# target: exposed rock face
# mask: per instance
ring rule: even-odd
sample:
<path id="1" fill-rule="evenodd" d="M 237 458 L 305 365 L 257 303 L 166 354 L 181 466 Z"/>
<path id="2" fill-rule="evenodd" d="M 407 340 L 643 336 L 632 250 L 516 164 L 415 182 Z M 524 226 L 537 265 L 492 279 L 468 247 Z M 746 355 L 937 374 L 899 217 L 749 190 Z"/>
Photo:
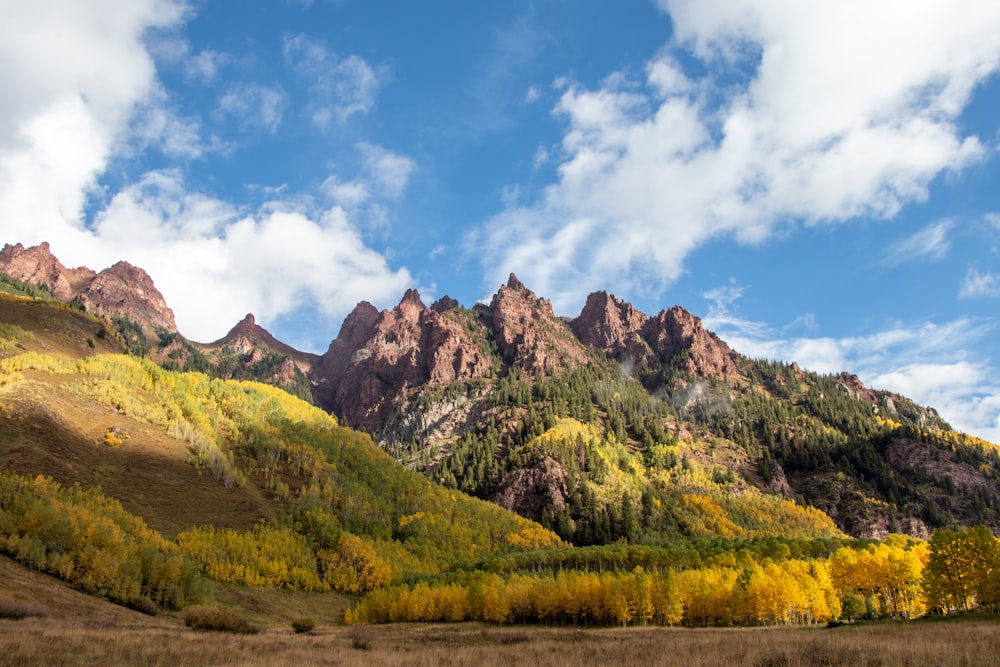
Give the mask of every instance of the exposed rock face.
<path id="1" fill-rule="evenodd" d="M 571 364 L 586 362 L 587 352 L 565 322 L 555 316 L 550 301 L 539 298 L 522 284 L 512 272 L 506 286 L 502 286 L 494 297 L 485 315 L 504 362 L 533 374 L 552 372 Z"/>
<path id="2" fill-rule="evenodd" d="M 580 340 L 601 350 L 610 357 L 640 365 L 664 365 L 680 371 L 706 377 L 734 374 L 739 370 L 739 356 L 713 333 L 704 329 L 700 319 L 679 306 L 675 306 L 651 318 L 606 292 L 597 292 L 590 295 L 582 312 L 572 323 L 572 328 Z"/>
<path id="3" fill-rule="evenodd" d="M 218 349 L 229 347 L 239 352 L 257 354 L 262 347 L 287 357 L 289 361 L 304 372 L 308 372 L 319 360 L 319 356 L 299 351 L 273 337 L 267 330 L 257 324 L 253 314 L 247 314 L 245 318 L 232 328 L 225 337 L 203 347 L 207 349 Z"/>
<path id="4" fill-rule="evenodd" d="M 649 318 L 628 303 L 622 301 L 605 291 L 591 293 L 580 315 L 571 324 L 573 331 L 582 342 L 603 351 L 610 357 L 626 362 L 639 363 L 651 356 L 653 352 L 648 343 L 642 338 L 641 331 Z"/>
<path id="5" fill-rule="evenodd" d="M 568 495 L 568 474 L 565 468 L 553 458 L 545 456 L 532 466 L 516 470 L 506 477 L 500 490 L 490 498 L 491 501 L 532 520 L 539 520 L 546 507 L 558 513 L 564 509 Z"/>
<path id="6" fill-rule="evenodd" d="M 483 377 L 492 372 L 493 363 L 490 357 L 450 314 L 456 306 L 452 300 L 437 302 L 432 309 L 425 306 L 416 290 L 409 290 L 394 309 L 378 313 L 371 304 L 362 301 L 346 319 L 337 338 L 333 341 L 314 372 L 317 401 L 352 425 L 377 433 L 412 388 L 428 384 L 437 385 Z"/>
<path id="7" fill-rule="evenodd" d="M 98 273 L 84 267 L 67 269 L 51 253 L 48 242 L 26 249 L 21 244 L 7 245 L 0 251 L 0 270 L 31 284 L 47 286 L 56 298 L 63 301 L 79 301 L 90 311 L 110 317 L 124 315 L 139 323 L 147 337 L 153 338 L 160 329 L 172 334 L 177 331 L 173 313 L 145 271 L 126 262 L 120 262 Z"/>
<path id="8" fill-rule="evenodd" d="M 99 273 L 87 287 L 77 298 L 89 310 L 109 316 L 126 316 L 138 322 L 147 336 L 151 338 L 160 330 L 173 334 L 177 329 L 172 310 L 168 307 L 161 293 L 156 289 L 151 278 L 145 271 L 126 262 L 122 261 Z"/>
<path id="9" fill-rule="evenodd" d="M 26 249 L 19 243 L 14 245 L 6 244 L 0 252 L 0 270 L 18 279 L 34 285 L 43 285 L 49 288 L 57 299 L 64 301 L 71 301 L 84 291 L 97 274 L 93 271 L 84 267 L 69 269 L 62 265 L 56 257 L 51 254 L 50 247 L 46 241 L 39 245 Z"/>
<path id="10" fill-rule="evenodd" d="M 642 330 L 643 338 L 657 354 L 661 362 L 681 371 L 705 377 L 738 373 L 740 356 L 713 333 L 704 329 L 700 319 L 679 306 L 674 306 L 647 321 Z"/>

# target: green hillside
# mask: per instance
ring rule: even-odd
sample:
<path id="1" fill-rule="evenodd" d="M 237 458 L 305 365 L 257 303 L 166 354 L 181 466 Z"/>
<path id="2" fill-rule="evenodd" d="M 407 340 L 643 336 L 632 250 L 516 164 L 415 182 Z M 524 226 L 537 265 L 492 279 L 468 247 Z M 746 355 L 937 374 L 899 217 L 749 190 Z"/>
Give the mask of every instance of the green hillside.
<path id="1" fill-rule="evenodd" d="M 152 362 L 122 354 L 96 354 L 97 345 L 74 346 L 69 341 L 97 326 L 96 321 L 58 303 L 5 299 L 0 388 L 0 465 L 4 471 L 3 517 L 8 534 L 5 551 L 42 569 L 86 583 L 90 557 L 73 545 L 95 525 L 118 525 L 107 545 L 126 540 L 119 563 L 122 576 L 143 565 L 125 566 L 134 555 L 149 549 L 167 554 L 178 548 L 213 579 L 257 585 L 359 592 L 417 574 L 443 573 L 472 559 L 511 551 L 558 545 L 559 539 L 539 526 L 489 503 L 441 487 L 399 465 L 361 433 L 339 426 L 333 417 L 279 389 L 256 383 L 217 380 L 201 374 L 168 372 Z M 116 600 L 137 594 L 130 583 L 95 587 Z M 58 514 L 79 516 L 54 534 L 42 525 Z M 159 603 L 168 600 L 140 585 L 144 595 Z"/>

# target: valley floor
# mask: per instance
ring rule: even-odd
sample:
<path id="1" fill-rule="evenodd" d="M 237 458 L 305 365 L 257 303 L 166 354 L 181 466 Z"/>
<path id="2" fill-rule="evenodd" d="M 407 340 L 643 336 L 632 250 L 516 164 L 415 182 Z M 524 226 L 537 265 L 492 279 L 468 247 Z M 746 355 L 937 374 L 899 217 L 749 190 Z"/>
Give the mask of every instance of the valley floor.
<path id="1" fill-rule="evenodd" d="M 706 667 L 710 666 L 799 667 L 860 665 L 865 667 L 1000 666 L 1000 617 L 972 616 L 933 620 L 867 623 L 828 629 L 822 626 L 741 629 L 628 628 L 581 629 L 571 627 L 415 624 L 342 626 L 336 623 L 350 599 L 334 594 L 314 594 L 225 587 L 216 592 L 220 602 L 245 613 L 266 630 L 254 635 L 190 631 L 176 612 L 151 617 L 78 592 L 63 583 L 0 557 L 0 596 L 22 602 L 40 614 L 19 620 L 0 619 L 0 667 L 123 665 L 161 666 L 198 665 L 262 667 L 293 666 L 466 666 L 484 667 L 526 665 L 583 667 L 589 665 Z M 316 630 L 309 634 L 294 634 L 290 621 L 307 616 L 316 620 Z"/>
<path id="2" fill-rule="evenodd" d="M 0 622 L 0 665 L 194 665 L 274 666 L 365 665 L 407 666 L 428 665 L 473 665 L 483 667 L 506 665 L 608 665 L 633 666 L 667 665 L 688 666 L 747 665 L 775 667 L 854 665 L 871 666 L 1000 665 L 1000 625 L 994 620 L 968 620 L 939 623 L 878 624 L 836 628 L 720 629 L 609 629 L 583 630 L 571 628 L 415 625 L 334 627 L 320 628 L 312 635 L 295 635 L 291 629 L 272 629 L 253 636 L 194 632 L 168 620 L 139 627 L 97 627 L 85 621 L 30 619 Z"/>

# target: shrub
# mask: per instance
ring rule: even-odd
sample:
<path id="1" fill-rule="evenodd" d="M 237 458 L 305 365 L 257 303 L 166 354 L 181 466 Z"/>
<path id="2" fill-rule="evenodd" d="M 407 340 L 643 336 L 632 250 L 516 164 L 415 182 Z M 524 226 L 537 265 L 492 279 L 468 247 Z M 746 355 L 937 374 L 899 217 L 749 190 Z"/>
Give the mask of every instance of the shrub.
<path id="1" fill-rule="evenodd" d="M 125 601 L 125 606 L 129 608 L 147 615 L 156 616 L 159 612 L 159 607 L 147 597 L 132 597 Z"/>
<path id="2" fill-rule="evenodd" d="M 184 611 L 183 617 L 185 624 L 194 630 L 229 632 L 245 634 L 256 634 L 260 629 L 243 616 L 233 610 L 221 607 L 196 605 L 188 608 Z"/>
<path id="3" fill-rule="evenodd" d="M 310 618 L 302 618 L 293 621 L 291 625 L 293 629 L 296 633 L 303 633 L 312 632 L 315 628 L 315 621 Z"/>
<path id="4" fill-rule="evenodd" d="M 370 650 L 371 644 L 373 637 L 373 632 L 371 626 L 366 624 L 357 624 L 352 625 L 348 633 L 352 643 L 352 647 L 359 650 Z"/>
<path id="5" fill-rule="evenodd" d="M 43 608 L 29 602 L 12 598 L 4 595 L 0 595 L 0 618 L 5 619 L 19 620 L 28 617 L 43 617 L 47 615 L 47 611 Z"/>

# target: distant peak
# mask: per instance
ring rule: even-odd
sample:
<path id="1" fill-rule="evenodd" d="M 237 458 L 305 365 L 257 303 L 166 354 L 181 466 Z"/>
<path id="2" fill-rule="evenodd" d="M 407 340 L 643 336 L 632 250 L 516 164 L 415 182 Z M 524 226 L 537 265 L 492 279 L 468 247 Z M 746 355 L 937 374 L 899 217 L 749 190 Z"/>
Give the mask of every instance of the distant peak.
<path id="1" fill-rule="evenodd" d="M 412 305 L 424 308 L 425 306 L 422 301 L 418 290 L 411 288 L 406 291 L 400 303 L 400 306 L 407 305 Z"/>
<path id="2" fill-rule="evenodd" d="M 445 295 L 433 303 L 430 309 L 439 313 L 443 313 L 456 308 L 460 305 L 458 301 L 446 295 Z"/>
<path id="3" fill-rule="evenodd" d="M 242 332 L 254 330 L 257 326 L 254 315 L 252 313 L 248 313 L 241 321 L 234 326 L 231 332 Z"/>
<path id="4" fill-rule="evenodd" d="M 240 336 L 244 336 L 257 337 L 262 329 L 257 325 L 253 314 L 248 313 L 245 317 L 234 326 L 223 340 L 228 341 Z"/>
<path id="5" fill-rule="evenodd" d="M 523 291 L 527 289 L 521 281 L 516 277 L 515 273 L 511 272 L 508 279 L 506 286 L 512 290 Z"/>

